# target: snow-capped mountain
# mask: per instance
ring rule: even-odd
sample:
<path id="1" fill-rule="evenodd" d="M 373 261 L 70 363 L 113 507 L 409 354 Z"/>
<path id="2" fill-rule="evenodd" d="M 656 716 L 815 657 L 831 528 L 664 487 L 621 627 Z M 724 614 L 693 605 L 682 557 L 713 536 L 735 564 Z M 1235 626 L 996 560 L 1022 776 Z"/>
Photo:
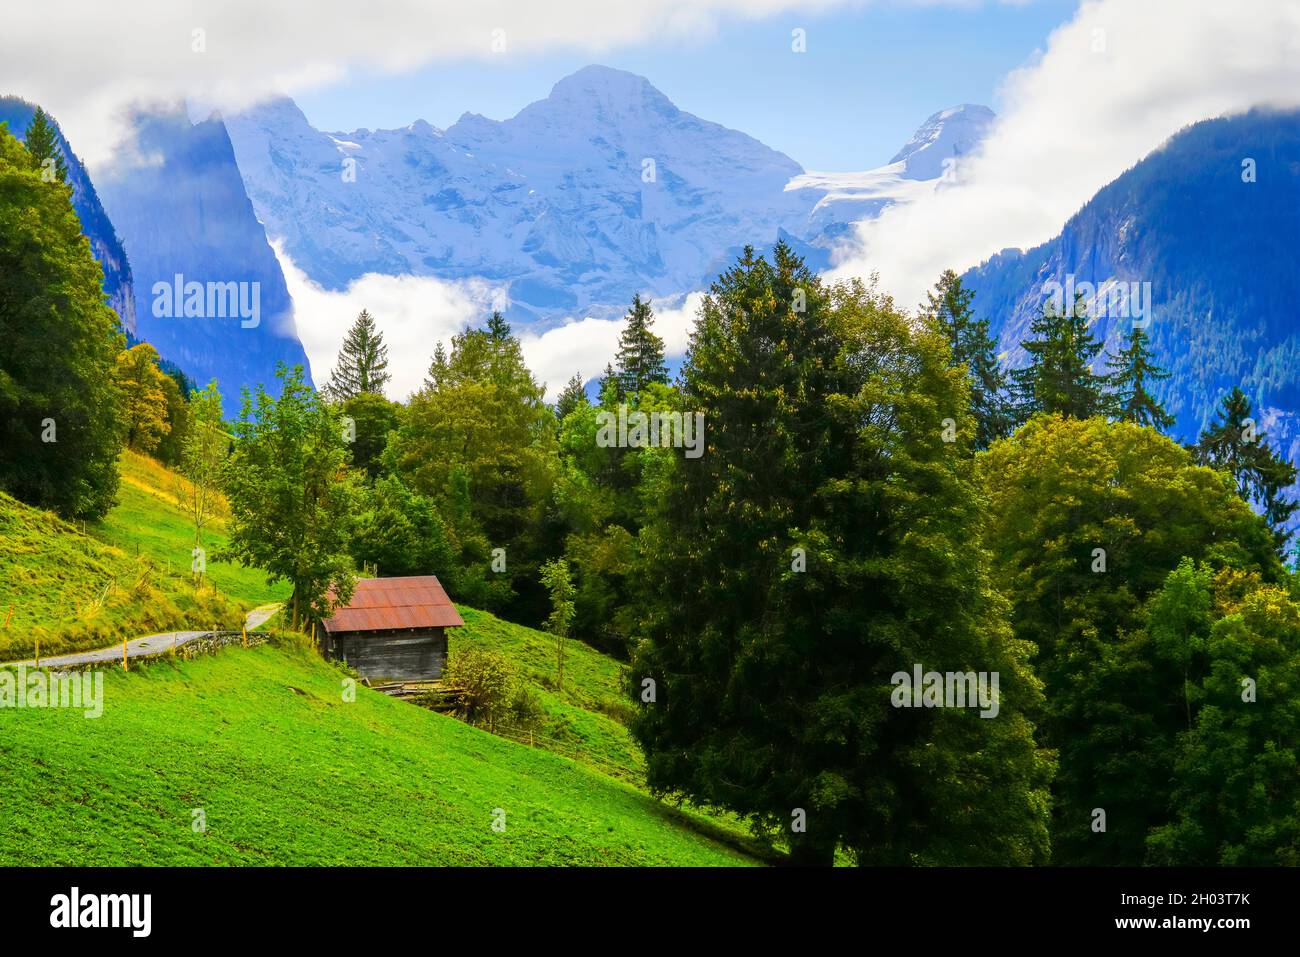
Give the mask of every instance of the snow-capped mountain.
<path id="1" fill-rule="evenodd" d="M 510 300 L 528 314 L 564 314 L 602 305 L 623 306 L 638 289 L 660 295 L 698 287 L 704 265 L 737 242 L 775 239 L 778 229 L 800 230 L 815 197 L 785 185 L 803 170 L 792 159 L 740 133 L 680 111 L 644 78 L 603 67 L 588 67 L 557 83 L 549 96 L 501 123 L 469 113 L 443 131 L 420 120 L 403 129 L 328 134 L 313 129 L 291 100 L 279 99 L 227 120 L 241 169 L 259 216 L 298 266 L 327 288 L 338 288 L 367 272 L 486 278 L 508 285 Z"/>
<path id="2" fill-rule="evenodd" d="M 269 235 L 312 280 L 334 291 L 367 273 L 430 275 L 445 279 L 482 277 L 505 287 L 517 319 L 620 313 L 635 291 L 663 297 L 705 287 L 729 254 L 747 242 L 762 247 L 783 236 L 829 248 L 840 225 L 937 183 L 944 157 L 970 148 L 992 115 L 985 107 L 960 107 L 933 115 L 888 167 L 865 174 L 806 174 L 796 161 L 744 134 L 680 111 L 644 77 L 593 65 L 559 81 L 548 96 L 502 122 L 467 113 L 445 131 L 420 121 L 401 129 L 328 133 L 315 130 L 291 100 L 278 98 L 226 119 L 248 194 Z M 873 195 L 864 204 L 860 180 Z"/>
<path id="3" fill-rule="evenodd" d="M 863 172 L 838 173 L 810 172 L 793 179 L 787 189 L 820 192 L 821 196 L 813 209 L 804 233 L 809 240 L 821 246 L 833 246 L 850 232 L 853 223 L 877 217 L 888 206 L 909 201 L 951 180 L 955 174 L 954 162 L 975 150 L 987 134 L 996 116 L 987 106 L 965 104 L 932 114 L 885 166 Z"/>

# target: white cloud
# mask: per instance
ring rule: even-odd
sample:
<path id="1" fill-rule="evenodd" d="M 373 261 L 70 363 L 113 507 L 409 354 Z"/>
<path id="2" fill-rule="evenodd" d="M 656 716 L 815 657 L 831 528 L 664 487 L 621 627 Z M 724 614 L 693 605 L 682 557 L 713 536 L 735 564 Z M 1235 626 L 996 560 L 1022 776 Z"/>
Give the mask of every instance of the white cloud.
<path id="1" fill-rule="evenodd" d="M 862 275 L 878 269 L 883 284 L 904 304 L 915 304 L 944 267 L 962 270 L 1009 246 L 1027 248 L 1054 237 L 1068 218 L 1101 188 L 1185 125 L 1261 105 L 1300 107 L 1300 0 L 1248 0 L 1234 4 L 1215 0 L 1097 0 L 1083 4 L 1073 19 L 1053 33 L 1041 58 L 1006 77 L 1002 112 L 981 153 L 959 167 L 959 184 L 886 211 L 878 220 L 858 225 L 859 246 L 844 251 L 833 275 Z"/>
<path id="2" fill-rule="evenodd" d="M 615 358 L 619 336 L 624 324 L 623 319 L 586 318 L 566 320 L 563 324 L 539 333 L 521 332 L 520 337 L 526 361 L 537 379 L 546 384 L 548 397 L 553 399 L 573 374 L 578 373 L 585 382 L 601 375 L 606 365 Z M 666 356 L 679 359 L 686 351 L 692 326 L 703 296 L 702 292 L 692 292 L 678 302 L 652 303 L 655 317 L 653 329 L 664 340 Z"/>
<path id="3" fill-rule="evenodd" d="M 134 102 L 191 97 L 235 108 L 274 90 L 292 94 L 339 81 L 357 67 L 403 72 L 437 60 L 526 56 L 562 48 L 601 53 L 620 46 L 706 35 L 728 20 L 757 18 L 795 7 L 806 13 L 844 4 L 846 0 L 665 0 L 614 4 L 603 0 L 501 0 L 491 3 L 468 3 L 463 0 L 205 0 L 137 0 L 117 4 L 91 0 L 44 0 L 6 5 L 0 45 L 0 90 L 39 102 L 57 117 L 75 147 L 91 164 L 108 158 L 120 135 L 122 110 Z M 504 39 L 504 52 L 494 52 L 494 40 Z"/>
<path id="4" fill-rule="evenodd" d="M 729 21 L 763 18 L 786 10 L 808 17 L 837 6 L 864 6 L 873 0 L 659 0 L 610 4 L 607 0 L 497 0 L 477 3 L 454 0 L 135 0 L 111 4 L 98 0 L 45 0 L 6 4 L 0 42 L 0 90 L 39 102 L 57 118 L 78 152 L 92 165 L 109 157 L 121 134 L 123 110 L 131 103 L 190 97 L 235 109 L 271 91 L 292 94 L 338 82 L 357 68 L 404 72 L 434 61 L 520 57 L 558 50 L 577 50 L 598 54 L 620 47 L 707 37 Z M 980 0 L 909 0 L 918 4 L 974 5 Z M 504 52 L 494 52 L 494 39 L 504 38 Z"/>
<path id="5" fill-rule="evenodd" d="M 390 398 L 404 400 L 422 385 L 437 342 L 450 349 L 450 338 L 467 326 L 481 327 L 492 309 L 507 306 L 505 290 L 483 279 L 446 281 L 431 277 L 366 274 L 339 291 L 328 291 L 312 280 L 295 264 L 278 242 L 272 243 L 293 301 L 297 330 L 318 387 L 326 384 L 348 329 L 363 308 L 372 313 L 388 347 L 391 380 L 387 392 Z M 553 400 L 574 372 L 586 381 L 599 376 L 615 356 L 623 319 L 572 318 L 543 331 L 517 329 L 525 359 L 535 377 L 546 384 L 548 398 Z M 694 292 L 676 301 L 655 304 L 655 332 L 663 338 L 669 358 L 683 356 L 703 293 Z"/>
<path id="6" fill-rule="evenodd" d="M 319 387 L 326 384 L 348 329 L 364 307 L 374 316 L 389 349 L 389 371 L 393 377 L 387 390 L 390 398 L 403 399 L 419 388 L 428 369 L 437 341 L 449 346 L 451 336 L 468 325 L 480 325 L 492 308 L 503 306 L 503 291 L 482 280 L 450 282 L 428 277 L 367 274 L 352 282 L 345 290 L 336 292 L 323 289 L 292 262 L 279 243 L 273 243 L 293 302 L 297 332 L 310 362 L 313 379 Z"/>

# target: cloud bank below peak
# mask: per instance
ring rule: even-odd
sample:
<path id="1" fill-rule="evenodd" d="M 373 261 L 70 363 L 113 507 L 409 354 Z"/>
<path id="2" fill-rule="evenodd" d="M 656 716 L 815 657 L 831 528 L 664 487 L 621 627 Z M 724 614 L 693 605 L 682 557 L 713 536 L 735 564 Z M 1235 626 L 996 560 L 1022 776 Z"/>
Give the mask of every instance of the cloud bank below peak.
<path id="1" fill-rule="evenodd" d="M 273 245 L 294 303 L 295 321 L 316 383 L 326 385 L 344 338 L 356 316 L 365 308 L 373 315 L 388 347 L 391 381 L 387 391 L 389 398 L 403 400 L 421 387 L 438 341 L 449 347 L 452 336 L 467 327 L 481 327 L 492 309 L 503 309 L 508 305 L 503 287 L 481 279 L 447 280 L 429 276 L 366 274 L 339 290 L 327 290 L 307 276 L 278 242 Z M 570 317 L 546 329 L 517 329 L 527 364 L 538 381 L 546 385 L 547 398 L 553 401 L 570 377 L 577 373 L 585 382 L 599 376 L 615 355 L 623 318 Z M 696 292 L 655 303 L 655 332 L 663 338 L 669 358 L 680 358 L 687 350 L 689 334 L 704 293 Z"/>
<path id="2" fill-rule="evenodd" d="M 1203 119 L 1240 112 L 1256 106 L 1300 107 L 1300 0 L 1233 6 L 1210 0 L 1095 0 L 1083 4 L 1071 21 L 1054 31 L 1040 57 L 1005 78 L 1001 112 L 979 150 L 958 164 L 954 183 L 883 211 L 879 217 L 856 225 L 851 241 L 837 249 L 832 277 L 880 273 L 882 285 L 904 303 L 917 302 L 943 269 L 964 270 L 1009 247 L 1026 248 L 1050 239 L 1098 190 L 1187 125 Z"/>

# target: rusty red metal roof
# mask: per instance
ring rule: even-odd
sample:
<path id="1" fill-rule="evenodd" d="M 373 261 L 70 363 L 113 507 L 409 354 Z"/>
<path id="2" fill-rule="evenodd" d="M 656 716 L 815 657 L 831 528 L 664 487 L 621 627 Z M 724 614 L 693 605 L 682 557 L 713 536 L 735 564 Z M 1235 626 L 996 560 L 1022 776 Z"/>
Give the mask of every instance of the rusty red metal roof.
<path id="1" fill-rule="evenodd" d="M 405 577 L 358 579 L 352 598 L 348 605 L 337 608 L 323 624 L 326 631 L 333 633 L 464 626 L 463 621 L 435 575 Z"/>

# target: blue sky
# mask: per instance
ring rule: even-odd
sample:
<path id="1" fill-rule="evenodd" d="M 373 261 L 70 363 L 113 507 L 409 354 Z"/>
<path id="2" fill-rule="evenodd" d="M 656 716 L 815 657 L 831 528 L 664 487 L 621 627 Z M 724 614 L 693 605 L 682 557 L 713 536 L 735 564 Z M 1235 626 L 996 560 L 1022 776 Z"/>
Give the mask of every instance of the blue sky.
<path id="1" fill-rule="evenodd" d="M 466 111 L 502 120 L 547 94 L 555 81 L 592 62 L 643 74 L 683 110 L 753 135 L 812 170 L 859 170 L 884 164 L 931 112 L 966 101 L 998 107 L 997 90 L 1006 73 L 1032 59 L 1053 29 L 1073 15 L 1077 0 L 1036 0 L 1025 5 L 917 6 L 891 2 L 817 16 L 783 14 L 761 20 L 727 23 L 708 36 L 608 50 L 602 53 L 572 52 L 524 58 L 512 54 L 431 66 L 408 74 L 355 73 L 342 82 L 297 98 L 313 126 L 330 131 L 400 127 L 420 118 L 444 129 Z M 791 29 L 806 29 L 807 53 L 791 53 Z"/>

